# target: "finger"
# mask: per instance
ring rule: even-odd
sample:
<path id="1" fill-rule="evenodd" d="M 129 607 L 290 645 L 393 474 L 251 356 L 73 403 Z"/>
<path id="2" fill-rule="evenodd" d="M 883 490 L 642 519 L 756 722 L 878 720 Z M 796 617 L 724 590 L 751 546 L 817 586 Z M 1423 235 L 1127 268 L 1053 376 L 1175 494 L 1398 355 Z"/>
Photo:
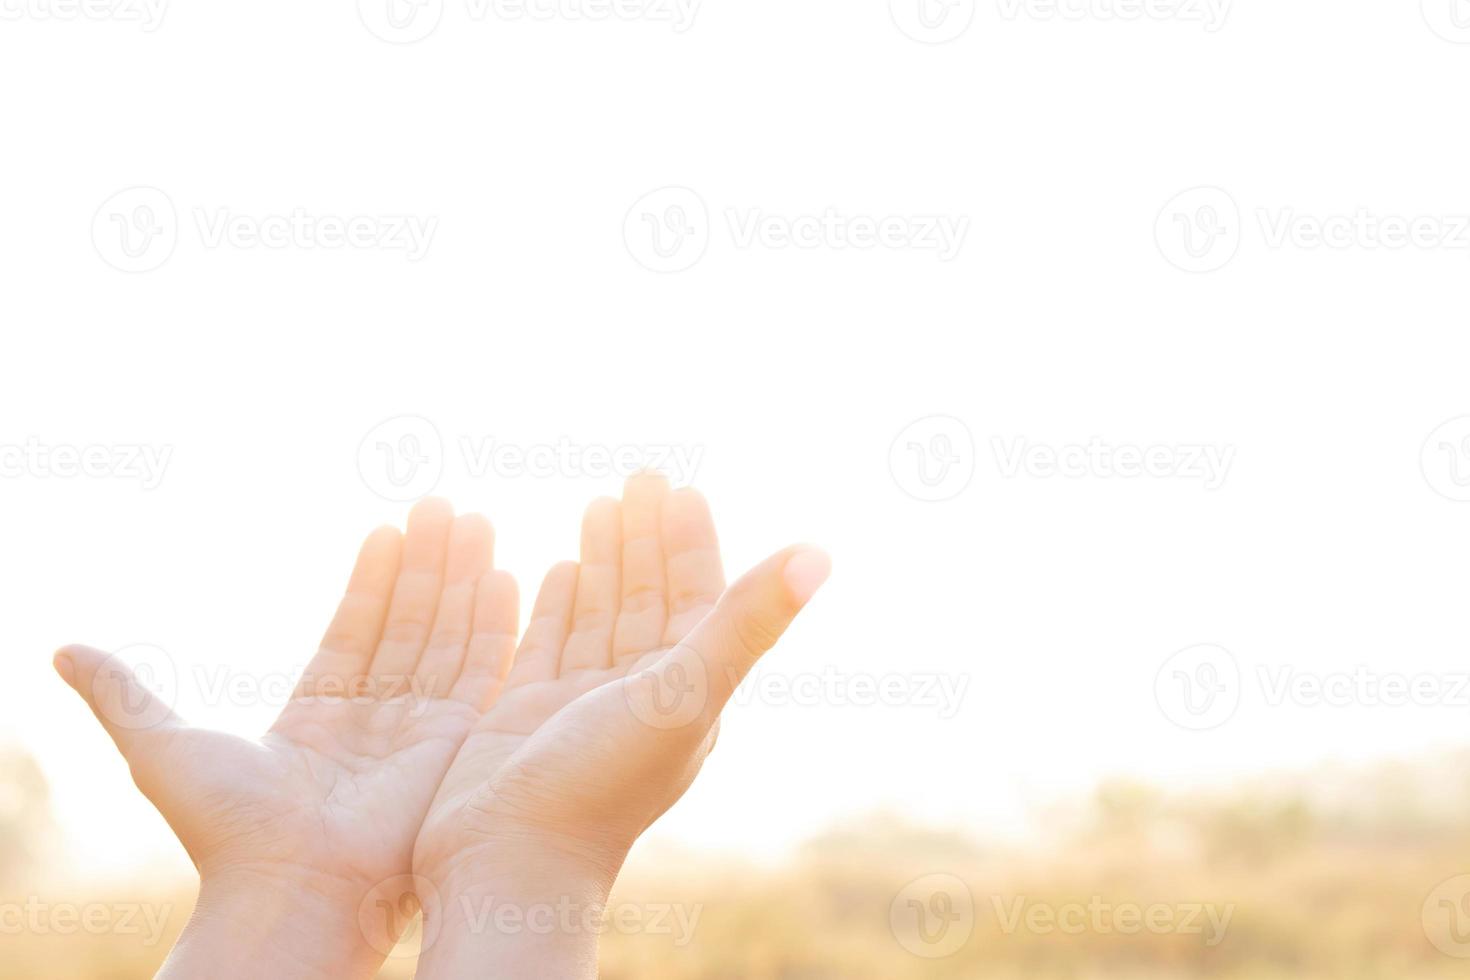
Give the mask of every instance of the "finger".
<path id="1" fill-rule="evenodd" d="M 621 600 L 614 631 L 613 660 L 620 663 L 661 646 L 668 616 L 663 547 L 661 539 L 662 508 L 670 493 L 667 479 L 657 473 L 633 476 L 625 485 L 622 509 Z"/>
<path id="2" fill-rule="evenodd" d="M 414 672 L 416 694 L 426 697 L 447 697 L 455 684 L 464 662 L 474 623 L 477 586 L 493 564 L 494 530 L 487 519 L 477 513 L 455 517 L 449 534 L 444 583 L 427 646 Z"/>
<path id="3" fill-rule="evenodd" d="M 519 608 L 518 587 L 513 577 L 505 571 L 492 571 L 481 577 L 477 587 L 473 616 L 473 628 L 462 670 L 448 697 L 468 704 L 479 711 L 484 711 L 495 699 L 504 685 L 513 662 L 518 630 Z"/>
<path id="4" fill-rule="evenodd" d="M 581 557 L 571 631 L 562 653 L 559 673 L 565 674 L 573 670 L 611 667 L 613 630 L 620 602 L 622 520 L 620 503 L 607 497 L 593 502 L 585 513 L 582 530 Z"/>
<path id="5" fill-rule="evenodd" d="M 402 533 L 395 527 L 382 527 L 371 533 L 362 546 L 344 595 L 316 654 L 298 683 L 295 697 L 310 696 L 319 686 L 344 690 L 364 674 L 375 650 L 387 613 L 402 551 Z"/>
<path id="6" fill-rule="evenodd" d="M 573 562 L 563 562 L 556 565 L 547 573 L 537 597 L 526 631 L 514 658 L 514 664 L 506 684 L 507 688 L 537 681 L 553 680 L 557 677 L 560 659 L 570 626 L 577 586 L 578 566 Z"/>
<path id="7" fill-rule="evenodd" d="M 640 685 L 638 690 L 657 694 L 666 689 L 690 699 L 686 719 L 711 724 L 750 670 L 777 641 L 831 573 L 830 558 L 821 550 L 799 545 L 776 554 L 745 575 L 727 590 L 711 613 L 663 659 L 650 668 L 657 683 Z"/>
<path id="8" fill-rule="evenodd" d="M 669 614 L 663 637 L 663 645 L 672 646 L 685 638 L 693 628 L 709 614 L 725 589 L 725 579 L 715 527 L 707 501 L 697 490 L 684 488 L 670 494 L 663 508 L 661 527 L 665 556 Z"/>
<path id="9" fill-rule="evenodd" d="M 409 515 L 400 568 L 382 635 L 368 672 L 371 682 L 369 693 L 380 697 L 393 695 L 407 685 L 426 643 L 435 618 L 443 583 L 449 533 L 453 520 L 452 507 L 442 499 L 428 498 L 416 505 Z"/>
<path id="10" fill-rule="evenodd" d="M 68 646 L 58 651 L 53 658 L 53 664 L 59 675 L 83 698 L 129 764 L 136 766 L 159 735 L 182 727 L 182 721 L 159 695 L 140 679 L 125 662 L 102 651 L 83 646 Z"/>

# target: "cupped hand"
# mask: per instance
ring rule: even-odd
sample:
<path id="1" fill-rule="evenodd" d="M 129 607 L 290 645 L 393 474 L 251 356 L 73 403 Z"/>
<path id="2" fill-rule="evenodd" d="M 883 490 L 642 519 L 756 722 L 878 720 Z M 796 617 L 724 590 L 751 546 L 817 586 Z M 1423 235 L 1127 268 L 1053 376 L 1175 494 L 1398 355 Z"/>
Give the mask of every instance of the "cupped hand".
<path id="1" fill-rule="evenodd" d="M 415 873 L 433 883 L 444 902 L 474 892 L 479 882 L 506 882 L 508 868 L 525 868 L 527 877 L 563 873 L 595 877 L 608 886 L 634 840 L 684 793 L 713 745 L 720 711 L 756 661 L 771 647 L 827 577 L 830 562 L 821 551 L 797 546 L 778 553 L 726 589 L 713 522 L 703 497 L 691 490 L 673 491 L 656 475 L 630 479 L 622 501 L 597 500 L 583 519 L 581 564 L 556 565 L 546 577 L 504 690 L 466 739 L 429 809 L 415 849 Z"/>
<path id="2" fill-rule="evenodd" d="M 119 660 L 87 647 L 65 647 L 55 657 L 57 671 L 86 700 L 129 764 L 136 783 L 168 821 L 201 873 L 206 894 L 212 881 L 239 882 L 247 891 L 295 893 L 298 900 L 350 903 L 352 916 L 375 891 L 390 909 L 406 894 L 414 840 L 441 779 L 508 671 L 518 627 L 515 581 L 493 569 L 493 529 L 480 515 L 455 516 L 443 501 L 427 500 L 411 512 L 406 535 L 391 527 L 378 530 L 366 540 L 335 618 L 291 699 L 269 731 L 255 741 L 189 726 L 162 703 Z"/>

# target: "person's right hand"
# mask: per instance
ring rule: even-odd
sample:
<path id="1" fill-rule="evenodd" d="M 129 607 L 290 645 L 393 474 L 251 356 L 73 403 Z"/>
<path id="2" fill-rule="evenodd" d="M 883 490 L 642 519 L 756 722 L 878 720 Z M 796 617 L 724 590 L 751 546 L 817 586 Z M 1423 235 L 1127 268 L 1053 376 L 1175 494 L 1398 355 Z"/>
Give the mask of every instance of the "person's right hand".
<path id="1" fill-rule="evenodd" d="M 595 976 L 596 935 L 485 935 L 492 901 L 522 905 L 569 906 L 583 914 L 603 901 L 629 849 L 639 835 L 686 792 L 713 744 L 720 712 L 743 677 L 781 635 L 829 574 L 829 560 L 821 551 L 797 546 L 777 553 L 726 590 L 714 529 L 705 500 L 691 489 L 671 492 L 661 477 L 643 476 L 629 480 L 623 501 L 601 500 L 590 506 L 583 524 L 581 565 L 559 564 L 547 576 L 505 690 L 464 743 L 428 813 L 415 848 L 414 870 L 434 891 L 424 899 L 438 918 L 427 927 L 420 977 L 514 974 L 525 968 L 560 977 Z"/>

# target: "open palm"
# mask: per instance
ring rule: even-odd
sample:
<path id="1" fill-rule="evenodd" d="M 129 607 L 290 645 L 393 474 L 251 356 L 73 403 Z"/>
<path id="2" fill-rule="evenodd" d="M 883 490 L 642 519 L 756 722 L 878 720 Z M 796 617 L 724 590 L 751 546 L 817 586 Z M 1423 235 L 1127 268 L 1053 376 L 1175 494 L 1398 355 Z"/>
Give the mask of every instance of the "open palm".
<path id="1" fill-rule="evenodd" d="M 800 547 L 774 556 L 727 591 L 712 520 L 703 498 L 692 490 L 670 491 L 661 477 L 641 476 L 629 481 L 622 501 L 595 501 L 583 520 L 581 565 L 559 564 L 547 575 L 504 691 L 467 738 L 429 810 L 415 852 L 415 869 L 447 898 L 492 877 L 506 853 L 535 844 L 584 862 L 593 875 L 612 876 L 634 840 L 687 790 L 714 741 L 719 713 L 740 680 L 783 631 L 826 574 L 826 556 Z M 792 581 L 787 566 L 802 573 Z"/>
<path id="2" fill-rule="evenodd" d="M 127 760 L 139 787 L 167 819 L 204 877 L 246 873 L 316 889 L 363 895 L 410 871 L 413 840 L 440 780 L 508 669 L 516 632 L 517 602 L 513 579 L 492 569 L 493 529 L 476 514 L 455 518 L 447 503 L 430 499 L 413 509 L 406 535 L 391 527 L 378 530 L 365 541 L 337 615 L 296 690 L 271 730 L 257 741 L 189 727 L 117 660 L 89 647 L 69 647 L 57 653 L 57 668 L 92 708 Z"/>

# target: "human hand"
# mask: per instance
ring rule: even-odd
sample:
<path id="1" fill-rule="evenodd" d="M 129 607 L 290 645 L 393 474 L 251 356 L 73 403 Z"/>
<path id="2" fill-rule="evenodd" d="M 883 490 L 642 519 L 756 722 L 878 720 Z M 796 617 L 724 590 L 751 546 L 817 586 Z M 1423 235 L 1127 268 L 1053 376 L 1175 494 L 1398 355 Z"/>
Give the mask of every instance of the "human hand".
<path id="1" fill-rule="evenodd" d="M 455 517 L 447 503 L 429 499 L 413 509 L 406 536 L 393 527 L 377 530 L 365 542 L 338 612 L 288 704 L 268 733 L 256 741 L 188 726 L 134 677 L 126 665 L 93 648 L 72 646 L 56 653 L 59 674 L 86 700 L 129 764 L 136 784 L 163 814 L 199 870 L 202 890 L 196 914 L 161 976 L 372 976 L 395 936 L 370 934 L 395 927 L 360 909 L 396 908 L 408 890 L 414 840 L 440 780 L 508 670 L 519 618 L 515 583 L 507 573 L 492 571 L 494 530 L 482 516 Z"/>
<path id="2" fill-rule="evenodd" d="M 685 793 L 713 745 L 720 712 L 742 678 L 774 643 L 828 576 L 829 559 L 814 548 L 790 548 L 768 559 L 727 590 L 708 506 L 694 490 L 670 491 L 661 477 L 641 476 L 629 481 L 622 501 L 595 501 L 583 520 L 581 565 L 559 564 L 547 575 L 504 691 L 466 739 L 429 809 L 414 851 L 415 873 L 432 888 L 436 915 L 420 965 L 420 976 L 517 975 L 595 976 L 596 935 L 522 936 L 520 943 L 484 934 L 486 902 L 599 907 L 635 838 Z"/>

